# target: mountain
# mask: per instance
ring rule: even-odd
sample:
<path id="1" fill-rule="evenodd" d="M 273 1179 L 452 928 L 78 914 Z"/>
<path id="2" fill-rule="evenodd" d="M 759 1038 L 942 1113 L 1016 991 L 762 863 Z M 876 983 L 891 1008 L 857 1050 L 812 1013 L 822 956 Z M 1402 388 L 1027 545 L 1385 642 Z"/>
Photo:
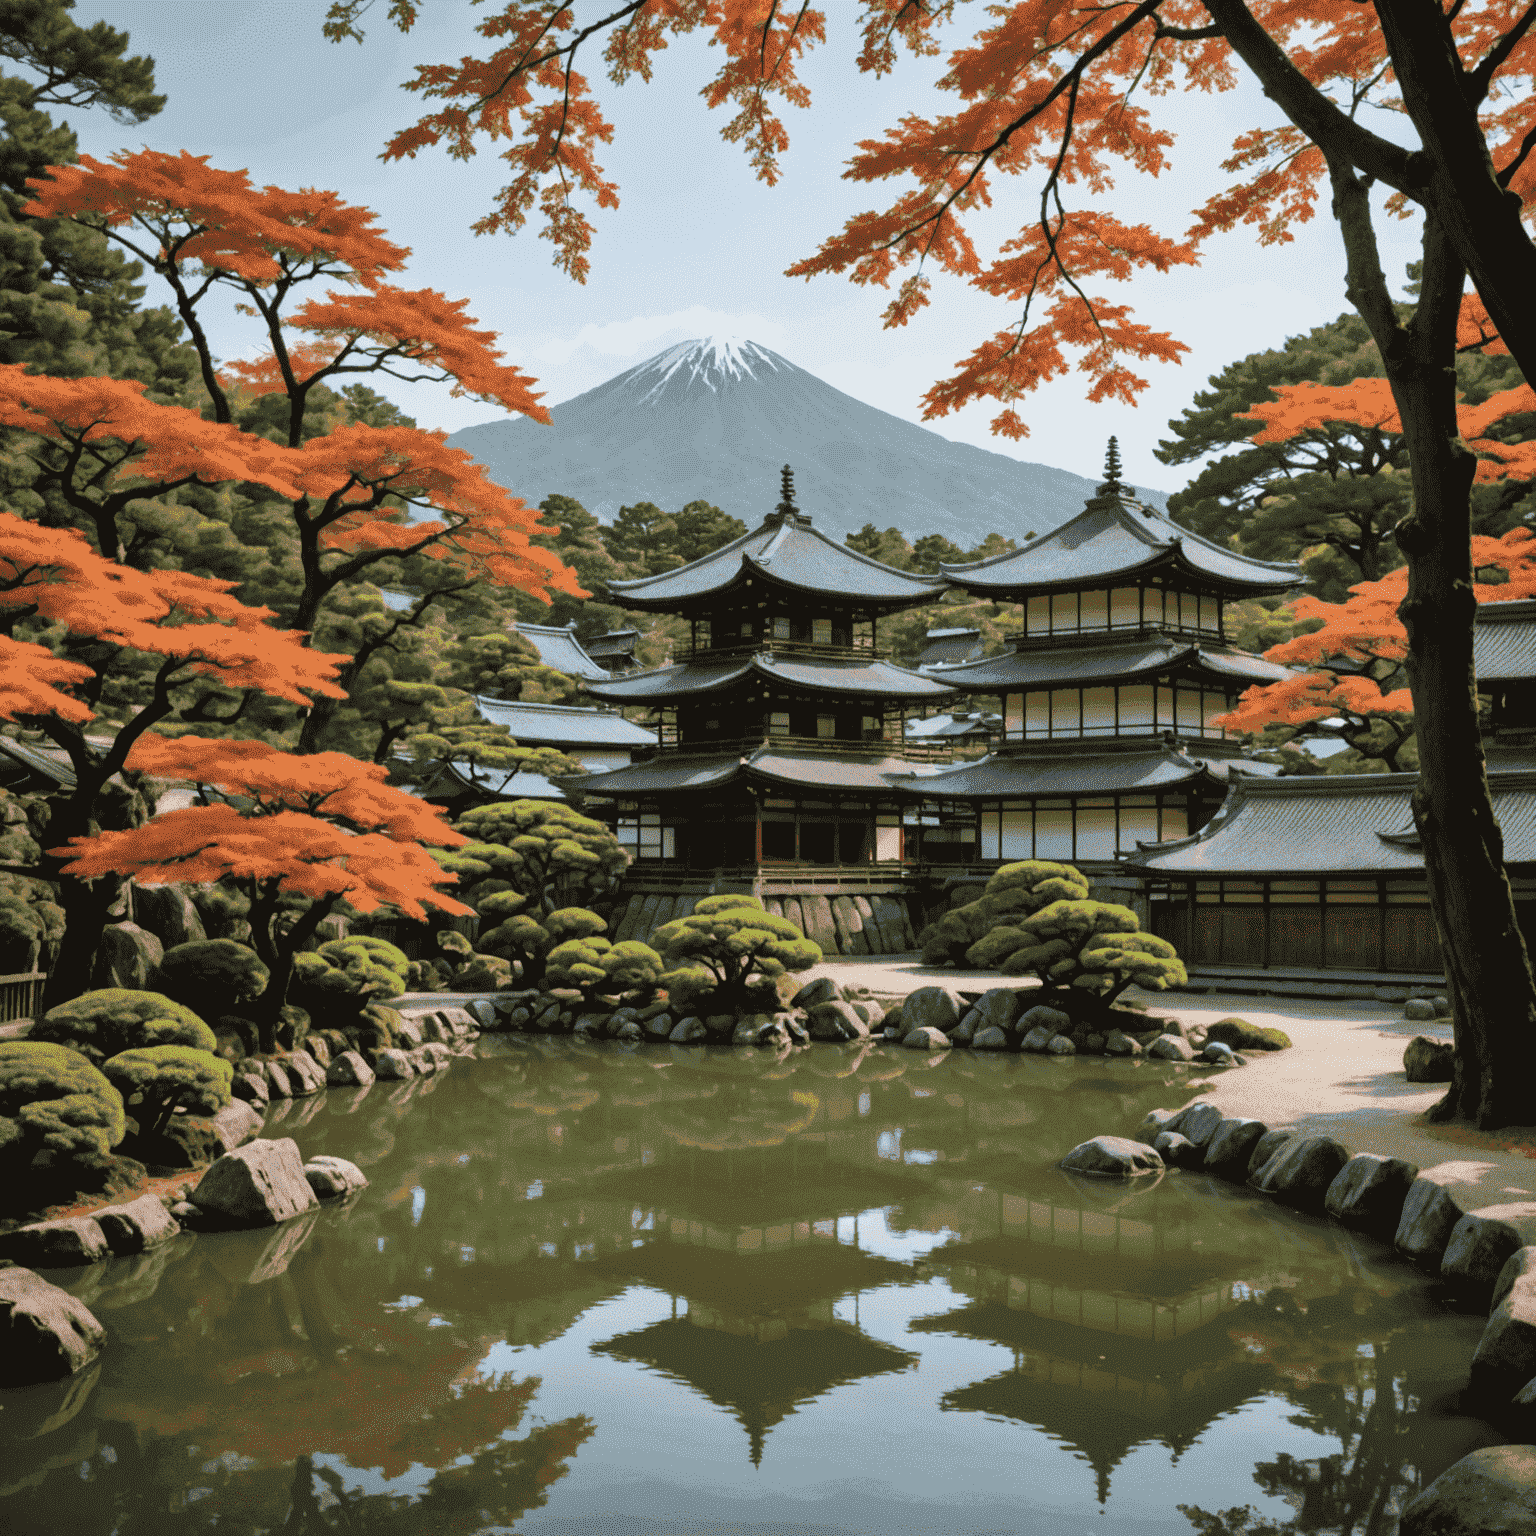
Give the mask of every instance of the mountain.
<path id="1" fill-rule="evenodd" d="M 995 530 L 1015 538 L 1056 527 L 1081 511 L 1097 481 L 950 440 L 857 400 L 752 341 L 715 338 L 683 342 L 552 409 L 552 428 L 521 418 L 495 421 L 454 432 L 448 443 L 472 454 L 496 482 L 535 504 L 554 492 L 573 496 L 606 523 L 625 505 L 647 500 L 670 512 L 701 498 L 754 526 L 779 500 L 781 465 L 793 465 L 797 504 L 825 530 L 842 536 L 871 522 L 881 529 L 895 525 L 911 538 L 937 531 L 965 549 Z M 1144 499 L 1163 508 L 1166 495 L 1143 491 Z"/>

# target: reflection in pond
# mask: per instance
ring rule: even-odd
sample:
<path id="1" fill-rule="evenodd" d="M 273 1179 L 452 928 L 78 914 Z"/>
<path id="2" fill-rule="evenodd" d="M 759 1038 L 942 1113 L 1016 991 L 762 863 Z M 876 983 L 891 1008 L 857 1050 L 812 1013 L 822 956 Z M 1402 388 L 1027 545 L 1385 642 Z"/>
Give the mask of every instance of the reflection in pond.
<path id="1" fill-rule="evenodd" d="M 1374 1245 L 1195 1175 L 1119 1187 L 1069 1179 L 1052 1166 L 1065 1147 L 1188 1094 L 1184 1071 L 1161 1063 L 939 1057 L 866 1046 L 786 1054 L 493 1039 L 442 1077 L 307 1100 L 300 1147 L 357 1160 L 373 1182 L 355 1201 L 264 1232 L 186 1235 L 157 1253 L 52 1276 L 100 1313 L 112 1334 L 101 1363 L 72 1381 L 0 1396 L 0 1530 L 82 1534 L 598 1531 L 619 1510 L 634 1531 L 716 1529 L 749 1496 L 760 1529 L 1033 1531 L 1079 1515 L 1096 1530 L 1230 1536 L 1338 1530 L 1385 1536 L 1410 1493 L 1491 1432 L 1453 1412 L 1478 1326 L 1441 1310 L 1428 1281 Z"/>

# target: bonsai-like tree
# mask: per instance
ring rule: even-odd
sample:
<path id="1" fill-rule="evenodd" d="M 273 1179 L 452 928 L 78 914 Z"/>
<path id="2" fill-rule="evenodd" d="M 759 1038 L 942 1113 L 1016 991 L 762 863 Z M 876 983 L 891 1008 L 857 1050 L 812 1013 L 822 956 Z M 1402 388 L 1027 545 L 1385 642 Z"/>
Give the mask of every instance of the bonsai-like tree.
<path id="1" fill-rule="evenodd" d="M 68 1046 L 99 1069 L 107 1060 L 127 1050 L 162 1045 L 180 1045 L 213 1053 L 218 1043 L 210 1027 L 190 1009 L 159 992 L 111 988 L 88 992 L 48 1011 L 33 1027 L 28 1040 Z"/>
<path id="2" fill-rule="evenodd" d="M 748 1000 L 748 988 L 754 977 L 772 978 L 809 969 L 822 958 L 821 948 L 789 920 L 766 913 L 757 898 L 745 895 L 722 895 L 703 898 L 691 914 L 663 925 L 654 936 L 655 947 L 671 969 L 661 979 L 675 1002 L 687 1004 L 712 991 L 714 1005 L 720 1013 L 740 1011 Z"/>
<path id="3" fill-rule="evenodd" d="M 547 979 L 556 986 L 578 987 L 589 1002 L 603 996 L 651 990 L 660 982 L 664 969 L 662 957 L 648 945 L 633 940 L 614 943 L 596 934 L 565 941 L 551 950 L 547 957 Z"/>
<path id="4" fill-rule="evenodd" d="M 112 1150 L 123 1138 L 126 1126 L 122 1096 L 102 1072 L 78 1051 L 57 1043 L 29 1039 L 0 1042 L 0 1171 L 23 1174 L 40 1154 L 48 1153 L 54 1162 L 99 1171 L 107 1166 Z"/>
<path id="5" fill-rule="evenodd" d="M 495 878 L 527 898 L 530 916 L 536 917 L 612 890 L 628 861 L 615 835 L 603 824 L 557 802 L 520 800 L 473 807 L 458 818 L 455 828 L 473 841 L 450 852 L 437 852 L 433 855 L 444 869 L 459 874 L 463 884 Z"/>
<path id="6" fill-rule="evenodd" d="M 322 944 L 317 951 L 295 955 L 293 994 L 299 1004 L 312 1012 L 330 1007 L 355 1014 L 372 1001 L 399 997 L 405 989 L 410 961 L 401 950 L 384 940 L 373 936 L 355 935 Z"/>
<path id="7" fill-rule="evenodd" d="M 495 927 L 482 934 L 475 946 L 480 954 L 502 959 L 518 967 L 520 978 L 525 986 L 539 985 L 546 980 L 547 967 L 554 949 L 570 941 L 578 941 L 604 935 L 608 924 L 601 916 L 584 908 L 566 907 L 551 912 L 538 921 L 523 913 L 514 911 Z M 482 909 L 493 913 L 506 910 L 517 897 L 517 893 L 493 893 Z"/>
<path id="8" fill-rule="evenodd" d="M 103 1074 L 133 1110 L 142 1140 L 161 1137 L 179 1105 L 197 1114 L 212 1115 L 231 1101 L 232 1064 L 210 1052 L 185 1046 L 160 1045 L 124 1051 L 104 1063 Z"/>
<path id="9" fill-rule="evenodd" d="M 1089 892 L 1088 882 L 1075 867 L 1048 861 L 1026 860 L 1001 866 L 989 880 L 980 899 L 947 912 L 920 935 L 924 965 L 969 964 L 990 967 L 997 963 L 988 950 L 986 959 L 971 958 L 971 947 L 1001 924 L 1009 924 L 1058 900 L 1086 900 Z"/>

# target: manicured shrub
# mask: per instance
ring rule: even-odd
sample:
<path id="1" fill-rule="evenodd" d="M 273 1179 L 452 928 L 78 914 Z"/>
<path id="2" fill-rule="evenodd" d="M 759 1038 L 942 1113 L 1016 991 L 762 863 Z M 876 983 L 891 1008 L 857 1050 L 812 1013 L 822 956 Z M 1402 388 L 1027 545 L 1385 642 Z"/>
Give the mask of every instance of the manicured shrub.
<path id="1" fill-rule="evenodd" d="M 479 937 L 475 947 L 480 953 L 504 960 L 517 967 L 520 981 L 525 986 L 541 985 L 546 978 L 548 957 L 555 947 L 568 941 L 606 934 L 606 920 L 585 908 L 567 907 L 552 911 L 539 922 L 523 913 L 513 914 Z"/>
<path id="2" fill-rule="evenodd" d="M 295 954 L 290 997 L 311 1015 L 355 1013 L 371 1000 L 396 997 L 405 991 L 411 964 L 403 952 L 383 939 L 361 934 L 323 943 L 315 952 Z"/>
<path id="3" fill-rule="evenodd" d="M 111 988 L 87 992 L 50 1010 L 32 1029 L 29 1040 L 66 1045 L 79 1052 L 97 1067 L 124 1050 L 159 1045 L 181 1045 L 212 1052 L 217 1040 L 208 1025 L 188 1007 L 157 991 Z"/>
<path id="4" fill-rule="evenodd" d="M 1017 926 L 1017 920 L 1059 900 L 1082 900 L 1088 898 L 1089 884 L 1075 867 L 1047 861 L 1029 860 L 1001 866 L 988 882 L 980 899 L 945 913 L 919 936 L 925 965 L 968 964 L 990 969 L 996 962 L 971 958 L 967 952 L 1000 925 Z"/>
<path id="5" fill-rule="evenodd" d="M 122 1141 L 126 1128 L 123 1097 L 102 1072 L 77 1051 L 61 1044 L 28 1039 L 0 1042 L 0 1169 L 15 1176 L 24 1173 L 41 1154 L 54 1164 L 99 1171 L 109 1164 L 112 1149 Z"/>
<path id="6" fill-rule="evenodd" d="M 239 1005 L 259 997 L 268 983 L 269 970 L 250 948 L 227 938 L 188 942 L 168 949 L 150 977 L 151 985 L 168 996 L 194 1010 L 199 1016 L 209 1020 L 238 1010 Z"/>
<path id="7" fill-rule="evenodd" d="M 64 913 L 54 900 L 55 890 L 48 882 L 0 869 L 0 972 L 29 971 L 39 964 L 45 966 L 64 931 Z M 14 828 L 0 828 L 0 860 L 6 857 L 7 833 L 14 833 Z M 29 861 L 38 857 L 34 843 Z M 22 856 L 20 850 L 12 850 L 18 859 Z"/>
<path id="8" fill-rule="evenodd" d="M 231 1101 L 232 1065 L 207 1051 L 172 1044 L 127 1050 L 108 1060 L 102 1070 L 113 1087 L 117 1089 L 138 1124 L 141 1137 L 150 1138 L 161 1136 L 178 1105 L 192 1113 L 211 1116 Z"/>
<path id="9" fill-rule="evenodd" d="M 661 980 L 674 1004 L 694 1005 L 704 996 L 702 971 L 712 981 L 714 1012 L 735 1012 L 744 1009 L 752 980 L 807 970 L 822 958 L 822 951 L 792 921 L 766 913 L 752 898 L 709 897 L 693 913 L 663 925 L 654 936 L 654 945 L 669 969 Z"/>
<path id="10" fill-rule="evenodd" d="M 599 934 L 569 939 L 553 948 L 547 956 L 547 979 L 556 986 L 577 987 L 588 999 L 631 992 L 653 990 L 661 978 L 664 966 L 661 956 L 649 946 L 635 941 L 624 941 L 615 945 Z"/>

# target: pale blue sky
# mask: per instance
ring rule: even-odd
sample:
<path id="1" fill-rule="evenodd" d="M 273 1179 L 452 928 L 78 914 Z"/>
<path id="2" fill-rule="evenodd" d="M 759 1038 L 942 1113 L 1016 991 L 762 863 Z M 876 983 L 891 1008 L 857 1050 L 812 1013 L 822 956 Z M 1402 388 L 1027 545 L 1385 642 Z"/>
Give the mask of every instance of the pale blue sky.
<path id="1" fill-rule="evenodd" d="M 364 45 L 327 43 L 319 32 L 327 0 L 78 0 L 77 20 L 106 19 L 154 57 L 167 110 L 138 129 L 120 128 L 102 113 L 67 113 L 88 153 L 142 145 L 209 155 L 216 166 L 248 169 L 258 182 L 329 187 L 378 211 L 389 234 L 414 250 L 404 282 L 468 297 L 477 320 L 499 331 L 509 359 L 537 377 L 550 405 L 586 390 L 681 339 L 720 332 L 753 339 L 857 398 L 911 421 L 921 420 L 920 397 L 980 340 L 1010 323 L 1013 311 L 948 279 L 936 280 L 933 305 L 905 329 L 884 331 L 878 317 L 889 295 L 830 276 L 806 282 L 781 275 L 856 212 L 879 205 L 890 189 L 845 183 L 840 174 L 857 140 L 877 135 L 906 111 L 949 100 L 930 90 L 943 60 L 905 60 L 879 83 L 857 75 L 853 6 L 827 0 L 829 39 L 804 71 L 814 105 L 783 113 L 792 140 L 776 189 L 754 181 L 741 150 L 719 140 L 726 112 L 708 112 L 697 93 L 722 56 L 691 38 L 661 54 L 652 85 L 603 86 L 617 136 L 598 156 L 622 196 L 617 212 L 597 212 L 591 277 L 583 287 L 559 274 L 532 226 L 519 236 L 474 237 L 468 229 L 502 183 L 503 164 L 488 151 L 466 164 L 429 150 L 412 162 L 385 165 L 376 158 L 390 132 L 418 116 L 418 98 L 398 88 L 413 62 L 455 58 L 478 44 L 468 30 L 480 10 L 460 0 L 426 0 L 418 29 L 404 38 L 378 15 Z M 1077 375 L 1048 386 L 1021 406 L 1032 435 L 1016 444 L 991 436 L 987 403 L 926 424 L 948 438 L 1092 475 L 1111 431 L 1120 437 L 1129 480 L 1172 491 L 1187 477 L 1154 461 L 1151 450 L 1209 375 L 1242 355 L 1328 320 L 1344 308 L 1341 246 L 1326 207 L 1292 245 L 1262 250 L 1246 231 L 1210 243 L 1199 267 L 1096 290 L 1192 346 L 1182 366 L 1149 365 L 1150 387 L 1137 408 L 1088 404 Z M 1224 180 L 1218 167 L 1236 130 L 1274 117 L 1255 90 L 1220 97 L 1166 98 L 1156 106 L 1179 137 L 1176 172 L 1155 182 L 1126 174 L 1111 197 L 1119 214 L 1177 234 L 1189 225 L 1188 210 Z M 390 384 L 384 391 L 428 425 L 454 430 L 496 417 L 495 410 L 435 387 Z M 1005 239 L 1037 200 L 1032 183 L 1005 179 L 981 235 Z M 1415 227 L 1387 222 L 1384 256 L 1393 275 L 1415 254 Z M 252 345 L 238 322 L 214 326 L 216 344 L 231 357 Z M 949 31 L 949 47 L 968 37 L 984 13 L 973 5 Z M 594 50 L 586 73 L 602 76 Z"/>

